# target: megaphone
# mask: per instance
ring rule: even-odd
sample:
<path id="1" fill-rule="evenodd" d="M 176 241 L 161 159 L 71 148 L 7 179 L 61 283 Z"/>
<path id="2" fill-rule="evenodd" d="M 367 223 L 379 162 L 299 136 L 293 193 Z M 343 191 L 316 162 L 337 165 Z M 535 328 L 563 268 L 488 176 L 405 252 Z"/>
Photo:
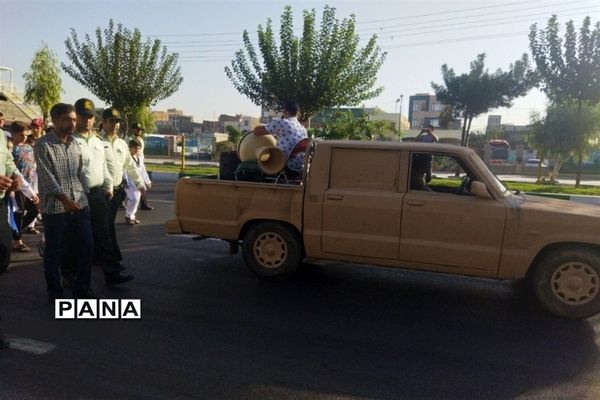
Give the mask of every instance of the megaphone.
<path id="1" fill-rule="evenodd" d="M 238 156 L 242 162 L 256 160 L 259 167 L 266 175 L 274 175 L 282 171 L 286 163 L 286 157 L 282 150 L 277 147 L 275 138 L 271 135 L 257 136 L 250 132 L 242 136 L 238 144 Z"/>

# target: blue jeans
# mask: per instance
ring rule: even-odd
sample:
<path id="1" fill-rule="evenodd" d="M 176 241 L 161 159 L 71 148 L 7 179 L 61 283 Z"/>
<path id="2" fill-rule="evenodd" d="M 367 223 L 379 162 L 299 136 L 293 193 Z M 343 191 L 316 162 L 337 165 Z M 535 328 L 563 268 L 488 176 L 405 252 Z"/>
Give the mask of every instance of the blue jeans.
<path id="1" fill-rule="evenodd" d="M 46 242 L 44 254 L 44 269 L 48 292 L 55 294 L 62 294 L 63 290 L 60 281 L 60 267 L 63 251 L 75 252 L 75 265 L 77 277 L 73 287 L 75 291 L 89 290 L 91 285 L 91 271 L 93 256 L 93 242 L 89 207 L 83 209 L 72 213 L 50 214 L 43 214 L 44 233 Z M 76 239 L 74 246 L 69 249 L 64 249 L 64 236 L 68 233 Z"/>

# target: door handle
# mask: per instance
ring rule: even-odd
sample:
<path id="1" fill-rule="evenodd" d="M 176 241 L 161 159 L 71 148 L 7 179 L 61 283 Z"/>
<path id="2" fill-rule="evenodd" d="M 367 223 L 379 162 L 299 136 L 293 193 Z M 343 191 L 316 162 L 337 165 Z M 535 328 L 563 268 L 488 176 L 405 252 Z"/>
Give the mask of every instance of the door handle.
<path id="1" fill-rule="evenodd" d="M 407 205 L 416 206 L 423 206 L 426 204 L 422 201 L 414 200 L 407 200 Z"/>
<path id="2" fill-rule="evenodd" d="M 343 195 L 341 194 L 328 194 L 327 197 L 328 200 L 343 200 Z"/>

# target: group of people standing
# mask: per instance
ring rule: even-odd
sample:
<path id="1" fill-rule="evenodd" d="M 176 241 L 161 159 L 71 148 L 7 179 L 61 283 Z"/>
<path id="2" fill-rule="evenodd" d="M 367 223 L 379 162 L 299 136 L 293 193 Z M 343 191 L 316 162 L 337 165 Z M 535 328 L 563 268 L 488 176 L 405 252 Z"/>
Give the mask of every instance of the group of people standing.
<path id="1" fill-rule="evenodd" d="M 0 227 L 2 238 L 0 246 L 0 269 L 7 270 L 11 251 L 30 251 L 29 247 L 22 241 L 22 232 L 38 234 L 35 224 L 40 210 L 45 242 L 43 259 L 48 301 L 63 297 L 65 289 L 73 289 L 73 298 L 95 298 L 91 286 L 91 266 L 96 264 L 102 267 L 106 285 L 111 286 L 130 282 L 135 277 L 125 273 L 115 228 L 115 221 L 118 209 L 126 204 L 126 223 L 130 225 L 138 224 L 136 213 L 145 192 L 151 185 L 143 160 L 142 127 L 136 123 L 131 126 L 134 136 L 127 142 L 119 137 L 118 133 L 122 119 L 120 111 L 113 107 L 102 110 L 101 132 L 95 132 L 94 104 L 91 100 L 82 98 L 71 104 L 60 103 L 53 106 L 50 111 L 52 126 L 44 136 L 42 119 L 34 119 L 30 125 L 14 121 L 9 128 L 12 138 L 12 153 L 3 134 L 0 146 L 0 197 L 5 203 L 0 214 Z M 142 209 L 153 209 L 145 203 L 142 203 Z M 12 236 L 14 242 L 7 241 Z"/>

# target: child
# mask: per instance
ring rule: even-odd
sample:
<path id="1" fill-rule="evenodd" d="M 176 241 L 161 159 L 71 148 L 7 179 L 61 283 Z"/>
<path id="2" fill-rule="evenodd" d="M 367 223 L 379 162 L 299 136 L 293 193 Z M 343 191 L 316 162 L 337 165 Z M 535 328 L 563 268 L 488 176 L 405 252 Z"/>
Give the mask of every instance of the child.
<path id="1" fill-rule="evenodd" d="M 133 181 L 128 177 L 126 172 L 124 172 L 124 176 L 126 183 L 125 191 L 127 196 L 126 205 L 126 213 L 125 220 L 128 225 L 140 224 L 140 221 L 136 219 L 135 215 L 139 205 L 141 196 L 140 190 L 135 185 Z M 151 188 L 151 182 L 148 175 L 143 161 L 143 157 L 140 156 L 141 144 L 137 139 L 132 139 L 129 143 L 129 148 L 132 159 L 145 186 L 146 191 Z"/>

